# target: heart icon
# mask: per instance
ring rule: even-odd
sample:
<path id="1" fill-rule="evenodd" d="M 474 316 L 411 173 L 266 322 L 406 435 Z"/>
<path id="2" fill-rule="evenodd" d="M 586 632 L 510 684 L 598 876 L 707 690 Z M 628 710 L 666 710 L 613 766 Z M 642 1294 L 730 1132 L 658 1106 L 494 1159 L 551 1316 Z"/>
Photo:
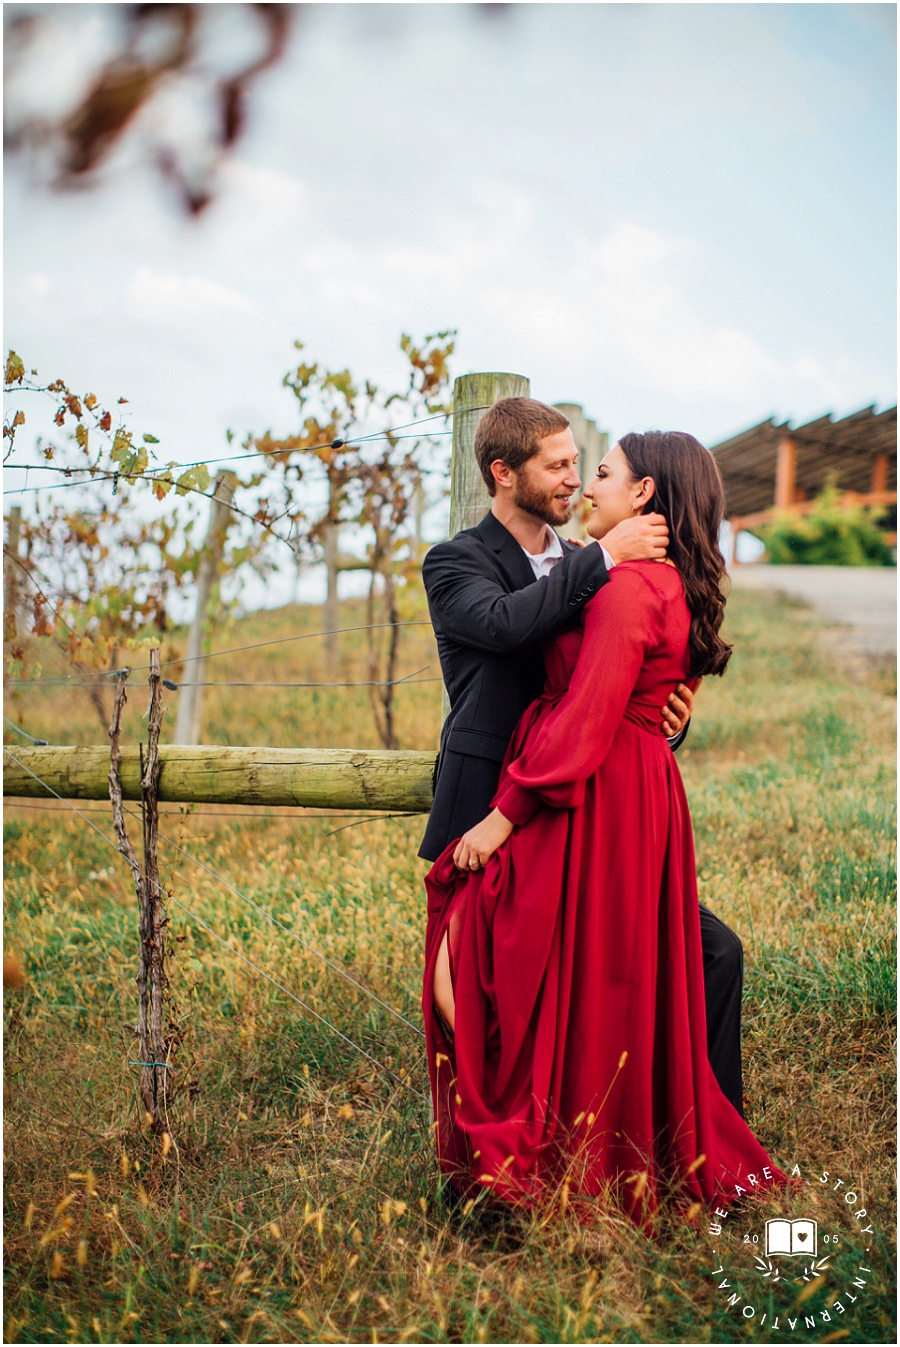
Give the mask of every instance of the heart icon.
<path id="1" fill-rule="evenodd" d="M 804 1242 L 808 1237 L 808 1232 L 797 1232 L 797 1237 L 799 1241 Z"/>

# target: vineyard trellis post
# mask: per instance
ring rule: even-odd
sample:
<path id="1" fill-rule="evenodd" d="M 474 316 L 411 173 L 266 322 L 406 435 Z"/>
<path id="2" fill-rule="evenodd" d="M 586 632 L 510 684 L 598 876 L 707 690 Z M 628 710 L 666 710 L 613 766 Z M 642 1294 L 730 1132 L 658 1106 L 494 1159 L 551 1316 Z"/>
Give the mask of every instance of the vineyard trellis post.
<path id="1" fill-rule="evenodd" d="M 236 473 L 222 470 L 217 476 L 213 492 L 207 535 L 198 569 L 196 609 L 189 633 L 186 657 L 188 668 L 187 680 L 181 685 L 174 738 L 176 744 L 197 745 L 200 739 L 205 661 L 202 657 L 214 618 L 215 584 L 220 569 L 228 526 L 232 516 L 229 508 L 238 482 Z"/>
<path id="2" fill-rule="evenodd" d="M 138 1033 L 141 1071 L 140 1090 L 147 1116 L 155 1129 L 171 1131 L 168 1113 L 173 1095 L 173 1056 L 178 1034 L 166 1032 L 165 1016 L 166 970 L 166 917 L 159 877 L 158 854 L 158 788 L 160 772 L 159 739 L 163 712 L 159 647 L 150 649 L 150 699 L 146 755 L 141 748 L 141 783 L 143 867 L 138 859 L 124 824 L 120 739 L 122 712 L 126 702 L 127 669 L 119 670 L 109 734 L 110 744 L 109 793 L 118 848 L 130 867 L 139 906 L 140 955 L 137 982 L 139 993 Z"/>
<path id="3" fill-rule="evenodd" d="M 453 537 L 460 530 L 476 526 L 491 505 L 491 500 L 474 455 L 474 440 L 477 426 L 486 409 L 502 398 L 511 396 L 528 397 L 531 383 L 527 377 L 508 373 L 476 373 L 457 377 L 454 382 L 449 536 Z"/>
<path id="4" fill-rule="evenodd" d="M 330 677 L 336 676 L 338 669 L 339 650 L 337 628 L 339 624 L 338 583 L 339 557 L 339 540 L 340 526 L 335 522 L 330 522 L 324 525 L 322 543 L 326 574 L 326 594 L 324 607 L 325 653 L 325 665 Z M 332 501 L 333 492 L 329 483 L 329 513 L 334 509 Z"/>
<path id="5" fill-rule="evenodd" d="M 4 641 L 14 639 L 17 634 L 18 588 L 18 568 L 14 559 L 18 557 L 21 526 L 21 506 L 12 506 L 9 515 L 6 554 L 4 561 Z"/>
<path id="6" fill-rule="evenodd" d="M 489 372 L 459 376 L 454 380 L 452 453 L 451 462 L 449 538 L 464 529 L 475 527 L 491 506 L 491 499 L 474 455 L 475 432 L 485 410 L 503 397 L 529 397 L 530 381 L 527 377 L 511 373 Z M 442 699 L 442 722 L 449 711 L 449 701 L 445 688 Z"/>

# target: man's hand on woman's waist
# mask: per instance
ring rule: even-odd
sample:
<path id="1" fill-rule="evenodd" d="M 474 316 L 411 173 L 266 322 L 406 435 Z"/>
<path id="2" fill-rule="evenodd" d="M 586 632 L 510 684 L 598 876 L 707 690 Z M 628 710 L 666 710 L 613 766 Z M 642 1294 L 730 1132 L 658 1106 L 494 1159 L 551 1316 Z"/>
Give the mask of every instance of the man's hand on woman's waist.
<path id="1" fill-rule="evenodd" d="M 702 680 L 696 679 L 693 688 L 684 683 L 679 683 L 674 692 L 670 694 L 666 705 L 661 708 L 662 714 L 661 729 L 668 739 L 674 738 L 685 729 L 693 713 L 694 693 Z"/>

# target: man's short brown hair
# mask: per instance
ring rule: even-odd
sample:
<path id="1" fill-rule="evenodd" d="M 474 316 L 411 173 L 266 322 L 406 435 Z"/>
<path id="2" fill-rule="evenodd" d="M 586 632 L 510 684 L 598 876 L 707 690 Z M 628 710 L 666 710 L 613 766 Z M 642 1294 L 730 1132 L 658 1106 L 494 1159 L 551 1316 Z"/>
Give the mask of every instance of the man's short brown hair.
<path id="1" fill-rule="evenodd" d="M 474 442 L 474 453 L 491 497 L 496 493 L 496 483 L 491 472 L 491 462 L 498 460 L 503 462 L 513 471 L 518 471 L 524 463 L 538 452 L 540 441 L 546 437 L 564 430 L 570 425 L 568 419 L 556 408 L 527 397 L 507 397 L 501 399 L 485 412 L 477 427 Z"/>

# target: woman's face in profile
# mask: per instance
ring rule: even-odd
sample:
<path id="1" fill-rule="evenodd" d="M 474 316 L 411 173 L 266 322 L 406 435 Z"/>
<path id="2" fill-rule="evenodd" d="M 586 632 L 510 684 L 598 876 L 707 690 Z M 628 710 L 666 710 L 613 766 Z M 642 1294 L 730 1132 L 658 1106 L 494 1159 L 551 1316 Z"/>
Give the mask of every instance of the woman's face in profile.
<path id="1" fill-rule="evenodd" d="M 653 482 L 651 478 L 634 480 L 624 453 L 618 442 L 608 453 L 600 464 L 597 475 L 584 491 L 584 497 L 591 503 L 592 511 L 586 525 L 586 531 L 593 539 L 601 539 L 616 525 L 640 512 L 653 494 Z"/>

